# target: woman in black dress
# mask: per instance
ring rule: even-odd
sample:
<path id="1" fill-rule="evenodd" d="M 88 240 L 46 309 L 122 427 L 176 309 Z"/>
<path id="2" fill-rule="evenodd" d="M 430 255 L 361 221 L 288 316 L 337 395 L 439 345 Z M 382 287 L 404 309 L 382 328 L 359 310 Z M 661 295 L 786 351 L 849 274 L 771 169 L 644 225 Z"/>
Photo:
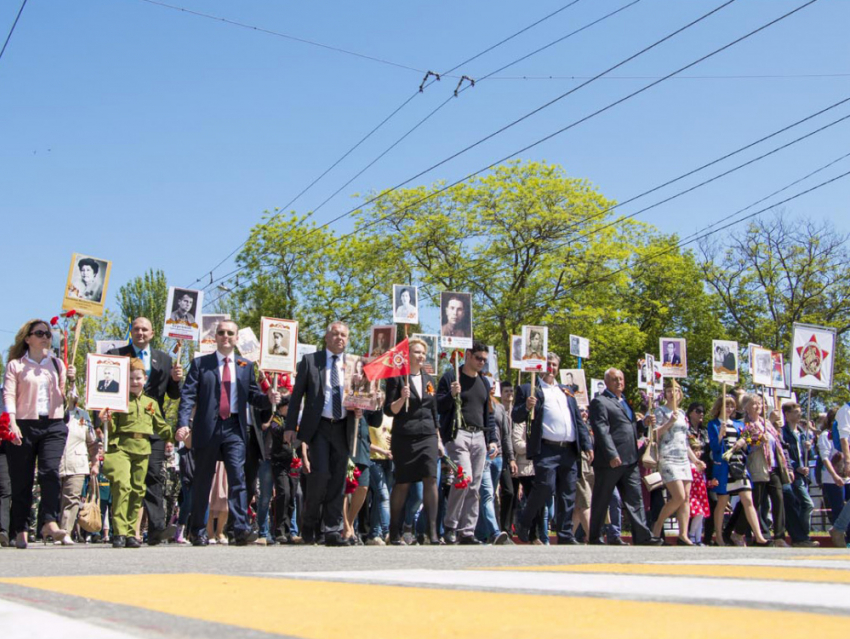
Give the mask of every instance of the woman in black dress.
<path id="1" fill-rule="evenodd" d="M 404 377 L 392 377 L 387 380 L 384 413 L 393 418 L 391 450 L 395 468 L 395 483 L 391 496 L 390 540 L 393 545 L 404 545 L 400 533 L 403 520 L 403 510 L 410 483 L 423 481 L 423 500 L 428 519 L 429 538 L 432 544 L 441 544 L 437 531 L 437 469 L 438 457 L 444 453 L 439 434 L 436 398 L 436 381 L 421 368 L 427 357 L 427 347 L 424 341 L 412 338 L 409 342 L 410 366 L 409 385 Z M 405 406 L 409 399 L 409 409 Z"/>

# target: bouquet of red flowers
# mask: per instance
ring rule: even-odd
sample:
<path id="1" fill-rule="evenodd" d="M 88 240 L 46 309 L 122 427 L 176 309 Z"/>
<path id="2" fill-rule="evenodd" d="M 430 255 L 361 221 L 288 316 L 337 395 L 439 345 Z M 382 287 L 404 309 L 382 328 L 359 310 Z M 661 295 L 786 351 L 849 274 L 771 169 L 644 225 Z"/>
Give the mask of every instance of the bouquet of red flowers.
<path id="1" fill-rule="evenodd" d="M 360 477 L 361 473 L 360 469 L 349 459 L 346 478 L 345 489 L 345 493 L 346 495 L 354 493 L 358 486 L 358 478 Z"/>
<path id="2" fill-rule="evenodd" d="M 5 441 L 14 441 L 15 437 L 11 434 L 11 422 L 9 414 L 7 412 L 3 412 L 0 416 L 0 442 Z"/>
<path id="3" fill-rule="evenodd" d="M 448 467 L 449 471 L 445 481 L 458 489 L 464 489 L 468 487 L 472 478 L 465 474 L 462 466 L 454 463 L 447 455 L 442 458 L 443 463 Z"/>
<path id="4" fill-rule="evenodd" d="M 301 459 L 297 456 L 293 456 L 290 466 L 289 476 L 294 477 L 299 477 L 303 463 Z"/>

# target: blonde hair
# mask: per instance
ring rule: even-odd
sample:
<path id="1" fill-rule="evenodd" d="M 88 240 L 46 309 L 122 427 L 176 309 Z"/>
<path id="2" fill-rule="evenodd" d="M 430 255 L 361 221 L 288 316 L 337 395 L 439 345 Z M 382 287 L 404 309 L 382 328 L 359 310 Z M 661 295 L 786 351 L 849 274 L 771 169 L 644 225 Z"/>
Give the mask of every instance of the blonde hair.
<path id="1" fill-rule="evenodd" d="M 709 419 L 711 420 L 720 418 L 722 411 L 723 404 L 726 402 L 732 402 L 735 406 L 736 411 L 738 407 L 736 399 L 733 395 L 720 395 L 714 402 L 709 412 Z M 727 418 L 731 416 L 727 414 Z"/>
<path id="2" fill-rule="evenodd" d="M 418 338 L 413 338 L 408 341 L 408 347 L 409 349 L 416 345 L 421 345 L 427 355 L 428 352 L 428 346 L 425 341 Z"/>
<path id="3" fill-rule="evenodd" d="M 21 359 L 28 350 L 28 346 L 24 340 L 28 337 L 35 327 L 40 324 L 44 324 L 49 332 L 51 332 L 51 326 L 49 322 L 41 319 L 31 319 L 22 325 L 15 336 L 14 341 L 8 352 L 7 362 L 17 359 Z"/>

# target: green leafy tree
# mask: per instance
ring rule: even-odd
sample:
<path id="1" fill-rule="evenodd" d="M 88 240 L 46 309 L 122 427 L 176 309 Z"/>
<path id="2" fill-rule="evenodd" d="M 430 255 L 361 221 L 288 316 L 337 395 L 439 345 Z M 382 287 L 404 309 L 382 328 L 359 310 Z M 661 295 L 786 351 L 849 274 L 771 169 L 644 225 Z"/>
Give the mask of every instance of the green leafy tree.
<path id="1" fill-rule="evenodd" d="M 162 348 L 163 344 L 162 334 L 168 293 L 168 286 L 164 271 L 157 269 L 150 269 L 144 275 L 136 277 L 120 288 L 117 296 L 118 316 L 113 319 L 119 326 L 123 326 L 123 332 L 120 336 L 126 333 L 128 323 L 137 317 L 143 316 L 149 319 L 153 327 L 153 337 L 152 344 L 153 348 Z"/>

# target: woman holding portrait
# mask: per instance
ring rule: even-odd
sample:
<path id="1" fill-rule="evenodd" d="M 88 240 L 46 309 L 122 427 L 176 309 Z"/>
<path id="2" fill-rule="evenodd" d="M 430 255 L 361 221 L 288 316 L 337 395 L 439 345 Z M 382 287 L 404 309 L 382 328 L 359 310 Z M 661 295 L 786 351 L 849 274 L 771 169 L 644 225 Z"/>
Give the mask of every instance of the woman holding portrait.
<path id="1" fill-rule="evenodd" d="M 409 383 L 404 377 L 392 377 L 387 380 L 384 413 L 393 418 L 391 450 L 395 466 L 395 482 L 390 499 L 390 543 L 394 545 L 404 545 L 400 535 L 404 505 L 411 483 L 423 481 L 423 499 L 428 519 L 428 537 L 431 544 L 441 544 L 437 531 L 437 510 L 438 506 L 437 475 L 438 457 L 444 454 L 438 427 L 436 393 L 436 382 L 423 368 L 427 355 L 427 347 L 424 341 L 417 339 L 409 339 L 410 367 Z"/>
<path id="2" fill-rule="evenodd" d="M 27 523 L 32 503 L 35 470 L 38 466 L 38 481 L 41 491 L 41 509 L 44 522 L 42 533 L 43 538 L 66 544 L 71 541 L 67 531 L 59 527 L 60 509 L 60 480 L 59 467 L 68 434 L 68 427 L 64 421 L 64 398 L 67 378 L 73 379 L 73 368 L 67 371 L 63 362 L 51 355 L 52 333 L 48 322 L 36 318 L 23 325 L 19 330 L 9 351 L 4 381 L 4 403 L 10 418 L 10 430 L 13 438 L 7 451 L 12 488 L 11 531 L 16 534 L 15 546 L 21 550 L 27 547 Z"/>

